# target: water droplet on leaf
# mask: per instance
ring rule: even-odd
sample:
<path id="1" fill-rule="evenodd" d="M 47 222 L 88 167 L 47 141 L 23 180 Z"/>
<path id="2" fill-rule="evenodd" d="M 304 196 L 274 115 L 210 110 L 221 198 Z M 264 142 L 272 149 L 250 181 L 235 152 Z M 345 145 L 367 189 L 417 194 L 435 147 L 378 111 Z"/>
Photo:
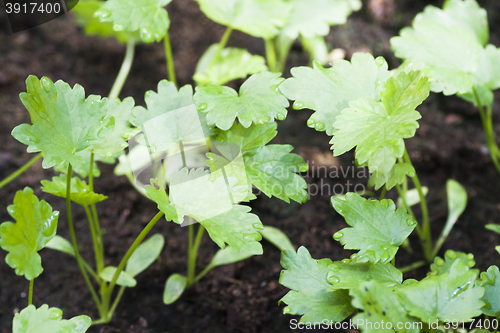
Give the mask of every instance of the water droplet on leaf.
<path id="1" fill-rule="evenodd" d="M 457 256 L 456 252 L 452 250 L 447 250 L 445 254 L 445 256 L 451 259 L 455 259 Z"/>
<path id="2" fill-rule="evenodd" d="M 308 127 L 313 128 L 315 127 L 315 121 L 312 119 L 308 119 L 307 124 Z"/>
<path id="3" fill-rule="evenodd" d="M 341 239 L 344 235 L 343 233 L 339 231 L 340 232 L 336 232 L 333 236 L 334 239 L 337 240 Z"/>
<path id="4" fill-rule="evenodd" d="M 316 125 L 314 126 L 317 131 L 322 131 L 325 127 L 325 126 L 322 122 L 318 122 L 314 124 Z"/>
<path id="5" fill-rule="evenodd" d="M 295 101 L 293 104 L 293 109 L 298 110 L 303 108 L 304 107 L 304 103 L 303 103 L 299 101 Z"/>
<path id="6" fill-rule="evenodd" d="M 309 168 L 308 164 L 304 162 L 305 163 L 300 163 L 296 166 L 298 167 L 300 172 L 306 172 Z"/>
<path id="7" fill-rule="evenodd" d="M 53 85 L 53 84 L 52 80 L 47 77 L 42 77 L 40 81 L 44 89 L 47 93 L 52 89 Z"/>
<path id="8" fill-rule="evenodd" d="M 140 35 L 142 40 L 146 43 L 150 43 L 154 41 L 154 37 L 152 32 L 150 28 L 146 27 L 145 27 L 140 30 Z"/>
<path id="9" fill-rule="evenodd" d="M 285 115 L 282 113 L 278 113 L 277 116 L 278 120 L 282 121 L 286 119 L 286 115 Z"/>
<path id="10" fill-rule="evenodd" d="M 443 266 L 445 262 L 444 261 L 442 258 L 439 257 L 435 259 L 437 260 L 435 261 L 437 266 Z"/>
<path id="11" fill-rule="evenodd" d="M 380 56 L 375 59 L 375 64 L 380 67 L 381 66 L 385 64 L 386 62 L 384 58 Z"/>
<path id="12" fill-rule="evenodd" d="M 106 9 L 100 9 L 94 13 L 94 16 L 100 19 L 101 20 L 107 18 L 111 16 L 111 11 L 110 11 Z"/>
<path id="13" fill-rule="evenodd" d="M 343 259 L 341 262 L 344 264 L 348 264 L 352 261 L 351 260 L 346 258 L 347 259 Z"/>
<path id="14" fill-rule="evenodd" d="M 114 24 L 113 26 L 113 30 L 117 32 L 123 31 L 124 30 L 124 26 L 121 24 Z"/>
<path id="15" fill-rule="evenodd" d="M 251 225 L 253 226 L 253 228 L 257 230 L 264 230 L 264 227 L 262 223 L 255 223 Z"/>
<path id="16" fill-rule="evenodd" d="M 199 111 L 203 111 L 207 109 L 208 105 L 205 103 L 201 103 L 203 104 L 198 105 L 197 110 Z"/>
<path id="17" fill-rule="evenodd" d="M 327 281 L 330 283 L 336 283 L 340 282 L 340 280 L 337 276 L 333 275 L 333 272 L 329 272 L 327 277 Z"/>
<path id="18" fill-rule="evenodd" d="M 287 306 L 287 308 L 286 306 L 283 310 L 283 314 L 289 314 L 291 312 L 291 308 Z"/>
<path id="19" fill-rule="evenodd" d="M 49 319 L 58 320 L 56 319 L 62 318 L 62 310 L 53 308 L 49 314 Z"/>
<path id="20" fill-rule="evenodd" d="M 106 157 L 112 157 L 113 155 L 113 153 L 111 152 L 107 152 L 106 155 Z"/>

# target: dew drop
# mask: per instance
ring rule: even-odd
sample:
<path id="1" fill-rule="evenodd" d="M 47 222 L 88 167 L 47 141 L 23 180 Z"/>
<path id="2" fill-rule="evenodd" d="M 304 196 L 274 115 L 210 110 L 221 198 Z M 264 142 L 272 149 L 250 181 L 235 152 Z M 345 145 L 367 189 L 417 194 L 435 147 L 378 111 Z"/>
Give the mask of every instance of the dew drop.
<path id="1" fill-rule="evenodd" d="M 261 124 L 269 122 L 271 119 L 271 117 L 267 116 L 265 116 L 259 119 L 259 123 L 263 123 Z"/>
<path id="2" fill-rule="evenodd" d="M 94 16 L 102 20 L 103 19 L 107 18 L 111 16 L 111 11 L 110 11 L 106 9 L 100 9 L 94 13 Z"/>
<path id="3" fill-rule="evenodd" d="M 205 103 L 201 103 L 203 104 L 199 104 L 197 108 L 198 111 L 203 111 L 207 109 L 208 105 Z"/>
<path id="4" fill-rule="evenodd" d="M 474 259 L 474 255 L 471 253 L 470 252 L 467 256 L 468 260 L 473 260 Z"/>
<path id="5" fill-rule="evenodd" d="M 381 261 L 382 263 L 386 263 L 390 261 L 391 260 L 391 256 L 387 253 L 384 253 L 381 257 Z"/>
<path id="6" fill-rule="evenodd" d="M 417 222 L 412 218 L 409 218 L 407 221 L 407 225 L 411 227 L 412 227 L 416 226 Z"/>
<path id="7" fill-rule="evenodd" d="M 154 154 L 155 153 L 157 148 L 156 147 L 155 145 L 150 145 L 150 149 L 149 149 L 151 154 Z"/>
<path id="8" fill-rule="evenodd" d="M 351 260 L 346 258 L 347 259 L 343 259 L 341 262 L 344 264 L 348 264 L 352 261 Z"/>
<path id="9" fill-rule="evenodd" d="M 330 275 L 333 272 L 330 272 L 328 277 L 327 276 L 327 281 L 330 283 L 336 283 L 340 282 L 340 280 L 337 276 L 333 275 Z"/>
<path id="10" fill-rule="evenodd" d="M 306 172 L 309 168 L 308 164 L 304 162 L 305 163 L 300 163 L 296 166 L 298 167 L 300 172 Z"/>
<path id="11" fill-rule="evenodd" d="M 293 109 L 297 110 L 301 110 L 300 109 L 304 108 L 304 103 L 303 103 L 299 101 L 295 101 L 293 104 Z"/>
<path id="12" fill-rule="evenodd" d="M 291 308 L 287 306 L 287 308 L 286 306 L 283 310 L 283 314 L 287 314 L 291 313 Z"/>
<path id="13" fill-rule="evenodd" d="M 101 127 L 97 133 L 97 137 L 101 139 L 105 137 L 107 134 L 107 130 L 109 129 L 105 126 Z"/>
<path id="14" fill-rule="evenodd" d="M 106 155 L 106 157 L 112 157 L 113 155 L 113 153 L 111 152 L 107 152 Z"/>
<path id="15" fill-rule="evenodd" d="M 356 253 L 355 253 L 351 255 L 350 259 L 353 261 L 354 261 L 358 258 L 358 254 Z"/>
<path id="16" fill-rule="evenodd" d="M 62 310 L 53 308 L 49 314 L 49 319 L 57 320 L 58 319 L 62 317 Z"/>
<path id="17" fill-rule="evenodd" d="M 128 147 L 128 144 L 124 142 L 120 145 L 121 150 L 122 149 L 124 149 Z"/>
<path id="18" fill-rule="evenodd" d="M 443 266 L 445 262 L 444 261 L 442 258 L 438 257 L 437 257 L 435 262 L 437 266 Z"/>
<path id="19" fill-rule="evenodd" d="M 264 230 L 264 227 L 262 223 L 255 223 L 251 225 L 253 226 L 253 228 L 257 230 Z"/>
<path id="20" fill-rule="evenodd" d="M 140 34 L 141 38 L 145 43 L 149 43 L 153 42 L 154 38 L 153 33 L 152 33 L 150 28 L 146 27 L 145 27 L 140 30 Z"/>
<path id="21" fill-rule="evenodd" d="M 314 126 L 317 131 L 322 131 L 325 127 L 325 125 L 321 122 L 316 122 Z"/>
<path id="22" fill-rule="evenodd" d="M 467 266 L 471 268 L 475 266 L 475 261 L 474 260 L 470 260 L 469 262 L 468 260 Z"/>
<path id="23" fill-rule="evenodd" d="M 456 252 L 452 250 L 447 250 L 445 254 L 445 256 L 451 259 L 455 259 L 457 256 Z"/>
<path id="24" fill-rule="evenodd" d="M 312 119 L 308 119 L 307 124 L 308 127 L 313 128 L 315 127 L 315 121 Z"/>
<path id="25" fill-rule="evenodd" d="M 380 56 L 375 59 L 375 64 L 380 67 L 381 66 L 385 64 L 386 62 L 384 58 Z"/>
<path id="26" fill-rule="evenodd" d="M 251 240 L 256 241 L 260 241 L 262 239 L 262 235 L 261 237 L 260 233 L 254 233 L 250 234 L 245 234 L 243 238 L 244 240 L 251 241 Z"/>
<path id="27" fill-rule="evenodd" d="M 117 32 L 123 31 L 124 30 L 124 26 L 121 24 L 114 24 L 113 26 L 113 30 Z"/>
<path id="28" fill-rule="evenodd" d="M 49 93 L 53 86 L 53 84 L 52 80 L 47 77 L 42 77 L 41 80 L 40 80 L 43 87 L 46 92 Z"/>
<path id="29" fill-rule="evenodd" d="M 334 239 L 337 240 L 341 239 L 344 235 L 343 233 L 339 231 L 340 232 L 336 232 L 333 236 Z"/>
<path id="30" fill-rule="evenodd" d="M 282 113 L 278 113 L 277 116 L 278 120 L 282 121 L 286 119 L 286 115 Z"/>
<path id="31" fill-rule="evenodd" d="M 147 98 L 151 96 L 153 92 L 154 91 L 148 90 L 150 91 L 146 91 L 145 96 Z"/>

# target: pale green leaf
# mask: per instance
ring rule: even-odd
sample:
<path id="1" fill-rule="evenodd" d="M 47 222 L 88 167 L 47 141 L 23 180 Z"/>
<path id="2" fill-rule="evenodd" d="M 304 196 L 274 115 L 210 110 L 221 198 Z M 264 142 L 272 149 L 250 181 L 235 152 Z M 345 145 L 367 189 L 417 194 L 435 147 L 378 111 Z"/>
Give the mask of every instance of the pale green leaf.
<path id="1" fill-rule="evenodd" d="M 416 188 L 408 190 L 407 189 L 406 196 L 406 204 L 410 207 L 420 203 L 420 197 Z M 397 201 L 397 208 L 402 207 L 404 206 L 403 199 L 402 197 L 399 197 Z M 428 188 L 424 186 L 422 186 L 422 192 L 425 197 L 428 193 Z"/>
<path id="2" fill-rule="evenodd" d="M 407 163 L 396 163 L 390 171 L 389 173 L 374 172 L 369 179 L 368 186 L 374 186 L 376 190 L 380 189 L 385 184 L 386 189 L 389 190 L 395 186 L 403 183 L 407 176 L 411 177 L 415 177 L 415 169 L 411 164 Z"/>
<path id="3" fill-rule="evenodd" d="M 121 43 L 125 43 L 130 40 L 135 40 L 139 39 L 139 35 L 133 34 L 126 32 L 113 30 L 113 24 L 110 22 L 102 22 L 93 14 L 101 8 L 105 1 L 93 0 L 89 0 L 85 1 L 78 1 L 75 7 L 70 11 L 75 14 L 76 22 L 83 27 L 83 30 L 86 35 L 96 35 L 103 38 L 113 37 Z"/>
<path id="4" fill-rule="evenodd" d="M 396 290 L 402 303 L 409 313 L 425 322 L 440 320 L 445 320 L 468 321 L 472 318 L 481 315 L 484 303 L 481 299 L 484 293 L 484 288 L 475 285 L 479 270 L 471 269 L 460 260 L 455 260 L 449 271 L 443 274 L 429 276 L 417 283 L 410 284 L 402 288 Z"/>
<path id="5" fill-rule="evenodd" d="M 116 282 L 117 285 L 128 287 L 135 287 L 137 283 L 136 281 L 131 275 L 124 271 L 122 271 L 119 275 L 119 276 Z M 107 266 L 101 271 L 99 275 L 104 281 L 111 282 L 115 273 L 117 269 L 116 267 L 112 266 Z"/>
<path id="6" fill-rule="evenodd" d="M 252 152 L 244 155 L 245 166 L 247 174 L 253 185 L 254 185 L 269 197 L 274 196 L 288 203 L 291 199 L 297 202 L 301 203 L 306 201 L 308 196 L 307 191 L 307 184 L 303 178 L 298 174 L 301 171 L 307 171 L 308 167 L 301 156 L 290 153 L 294 148 L 289 145 L 267 145 Z"/>
<path id="7" fill-rule="evenodd" d="M 481 273 L 480 278 L 477 282 L 478 285 L 483 287 L 485 291 L 482 300 L 485 303 L 482 309 L 481 309 L 484 314 L 488 316 L 497 317 L 500 315 L 500 272 L 497 266 L 491 265 L 487 271 Z"/>
<path id="8" fill-rule="evenodd" d="M 299 38 L 304 49 L 309 53 L 311 62 L 315 61 L 322 65 L 326 65 L 329 61 L 328 60 L 329 50 L 328 52 L 328 47 L 325 40 L 322 36 L 307 38 L 303 37 Z"/>
<path id="9" fill-rule="evenodd" d="M 288 101 L 280 92 L 277 88 L 283 80 L 278 73 L 263 72 L 258 74 L 253 75 L 243 83 L 238 94 L 235 90 L 229 87 L 212 84 L 205 87 L 197 87 L 194 97 L 199 110 L 203 110 L 207 115 L 207 121 L 210 125 L 214 124 L 222 130 L 227 130 L 232 127 L 237 117 L 242 125 L 247 129 L 252 123 L 257 124 L 266 123 L 275 119 L 284 119 L 287 113 Z"/>
<path id="10" fill-rule="evenodd" d="M 84 180 L 77 177 L 72 177 L 71 182 L 71 187 L 70 192 L 71 200 L 80 205 L 86 206 L 100 202 L 108 198 L 107 197 L 101 194 L 98 194 L 91 190 Z M 61 175 L 52 178 L 52 181 L 46 180 L 42 180 L 41 182 L 43 186 L 41 187 L 42 191 L 64 198 L 66 198 L 67 188 L 67 174 L 59 174 Z"/>
<path id="11" fill-rule="evenodd" d="M 187 285 L 187 279 L 185 276 L 178 274 L 173 274 L 169 276 L 166 282 L 163 295 L 163 302 L 168 305 L 173 303 L 181 296 L 185 289 Z"/>
<path id="12" fill-rule="evenodd" d="M 485 227 L 486 229 L 494 232 L 500 234 L 500 225 L 498 224 L 489 224 L 485 225 Z"/>
<path id="13" fill-rule="evenodd" d="M 42 274 L 41 258 L 38 252 L 55 236 L 58 222 L 59 212 L 53 211 L 51 206 L 45 201 L 39 201 L 30 188 L 26 187 L 24 190 L 16 192 L 13 205 L 8 206 L 7 211 L 16 222 L 5 222 L 0 225 L 0 247 L 9 253 L 7 255 L 5 259 L 7 264 L 14 269 L 17 275 L 24 275 L 27 280 L 31 280 Z"/>
<path id="14" fill-rule="evenodd" d="M 183 221 L 177 212 L 176 208 L 171 204 L 168 196 L 165 191 L 164 184 L 156 178 L 150 180 L 150 185 L 146 185 L 144 188 L 146 192 L 147 197 L 157 203 L 158 209 L 165 214 L 166 221 L 172 221 L 180 225 Z"/>
<path id="15" fill-rule="evenodd" d="M 22 124 L 13 129 L 12 134 L 18 141 L 28 145 L 28 152 L 37 152 L 41 150 L 44 154 L 43 167 L 48 168 L 66 162 L 76 166 L 84 165 L 84 159 L 76 153 L 86 150 L 91 150 L 94 144 L 102 142 L 114 127 L 114 119 L 103 123 L 107 110 L 108 100 L 92 94 L 86 100 L 84 88 L 77 84 L 72 88 L 66 83 L 58 80 L 54 85 L 49 78 L 44 77 L 40 80 L 35 76 L 31 75 L 26 79 L 27 92 L 20 95 L 21 100 L 30 113 L 32 125 Z"/>
<path id="16" fill-rule="evenodd" d="M 430 266 L 431 271 L 426 274 L 429 275 L 440 275 L 448 272 L 457 259 L 459 260 L 469 268 L 474 267 L 475 263 L 474 259 L 474 255 L 470 253 L 468 254 L 461 252 L 457 252 L 450 249 L 445 252 L 444 259 L 438 256 L 434 258 L 434 262 Z"/>
<path id="17" fill-rule="evenodd" d="M 113 22 L 113 30 L 118 31 L 134 32 L 139 31 L 141 39 L 146 43 L 150 43 L 154 41 L 159 42 L 163 39 L 167 32 L 170 22 L 167 11 L 163 7 L 172 1 L 170 0 L 108 0 L 95 14 L 102 22 Z"/>
<path id="18" fill-rule="evenodd" d="M 346 222 L 352 227 L 345 228 L 334 234 L 334 239 L 338 241 L 343 245 L 345 249 L 356 249 L 361 251 L 355 255 L 356 262 L 364 262 L 369 261 L 373 263 L 381 262 L 386 263 L 393 259 L 399 247 L 411 233 L 417 224 L 411 216 L 407 214 L 404 208 L 394 209 L 396 208 L 392 200 L 386 199 L 380 201 L 374 200 L 367 200 L 354 193 L 346 193 L 346 201 L 333 197 L 331 199 L 334 209 L 345 218 Z"/>
<path id="19" fill-rule="evenodd" d="M 343 110 L 334 123 L 335 132 L 331 141 L 334 152 L 334 156 L 338 156 L 350 150 L 356 146 L 356 160 L 359 165 L 368 165 L 370 172 L 386 174 L 390 173 L 398 158 L 402 157 L 405 150 L 403 139 L 413 137 L 416 130 L 419 126 L 417 120 L 421 118 L 420 113 L 415 110 L 429 95 L 429 80 L 419 72 L 406 73 L 402 72 L 396 77 L 392 77 L 387 81 L 381 94 L 381 103 L 369 98 L 363 98 L 349 103 L 350 107 Z"/>
<path id="20" fill-rule="evenodd" d="M 306 38 L 312 38 L 318 36 L 326 36 L 330 30 L 330 26 L 335 25 L 345 24 L 348 16 L 354 11 L 361 9 L 361 1 L 343 0 L 290 0 L 289 2 L 293 7 L 290 17 L 286 26 L 281 30 L 290 38 L 296 39 L 300 35 Z"/>
<path id="21" fill-rule="evenodd" d="M 410 62 L 408 69 L 421 69 L 428 68 L 431 72 L 431 91 L 436 92 L 442 92 L 446 95 L 452 95 L 458 93 L 466 93 L 472 91 L 473 79 L 473 73 L 477 70 L 482 48 L 474 35 L 456 26 L 450 27 L 434 22 L 415 22 L 412 28 L 406 28 L 401 31 L 400 36 L 391 38 L 391 44 L 396 56 Z"/>
<path id="22" fill-rule="evenodd" d="M 224 85 L 228 82 L 236 79 L 245 78 L 249 75 L 259 73 L 268 69 L 262 56 L 250 54 L 247 50 L 232 47 L 222 49 L 217 60 L 214 64 L 213 62 L 219 48 L 219 44 L 212 44 L 207 50 L 200 59 L 196 68 L 193 78 L 197 85 L 204 86 L 213 83 L 220 85 Z"/>
<path id="23" fill-rule="evenodd" d="M 163 248 L 165 242 L 164 237 L 160 234 L 155 234 L 146 241 L 140 244 L 128 260 L 124 271 L 132 277 L 134 277 L 142 272 L 150 266 L 159 256 Z"/>
<path id="24" fill-rule="evenodd" d="M 244 154 L 265 146 L 269 142 L 277 135 L 277 122 L 272 122 L 259 125 L 253 124 L 247 128 L 236 122 L 228 131 L 218 130 L 215 138 L 213 139 L 217 142 L 227 142 L 236 144 L 240 147 L 240 151 Z"/>
<path id="25" fill-rule="evenodd" d="M 92 323 L 92 321 L 90 317 L 83 315 L 75 317 L 69 320 L 62 319 L 62 310 L 54 307 L 50 308 L 45 304 L 37 309 L 34 305 L 30 305 L 14 315 L 12 328 L 14 333 L 85 333 Z"/>
<path id="26" fill-rule="evenodd" d="M 255 37 L 259 37 L 267 39 L 274 37 L 278 33 L 278 29 L 285 25 L 289 16 L 290 8 L 286 1 L 280 0 L 197 0 L 200 6 L 201 11 L 212 20 L 220 24 L 242 31 Z"/>
<path id="27" fill-rule="evenodd" d="M 71 256 L 75 257 L 75 254 L 74 249 L 70 242 L 64 238 L 58 235 L 56 235 L 44 246 L 47 248 L 55 250 L 71 255 Z"/>
<path id="28" fill-rule="evenodd" d="M 239 252 L 230 246 L 227 246 L 223 249 L 219 249 L 205 269 L 208 270 L 218 266 L 221 266 L 230 264 L 241 261 L 253 256 L 253 254 L 246 253 L 244 250 Z"/>
<path id="29" fill-rule="evenodd" d="M 329 284 L 327 280 L 327 276 L 329 272 L 328 267 L 332 260 L 326 259 L 316 260 L 312 258 L 306 247 L 300 247 L 297 252 L 290 250 L 282 251 L 281 264 L 284 269 L 281 273 L 280 278 L 280 283 L 286 287 L 291 289 L 280 301 L 285 302 L 288 306 L 284 308 L 284 314 L 302 315 L 301 322 L 321 322 L 326 319 L 330 321 L 339 322 L 348 317 L 354 310 L 351 305 L 351 301 L 347 290 L 328 291 Z"/>
<path id="30" fill-rule="evenodd" d="M 397 286 L 401 284 L 403 279 L 402 273 L 390 263 L 378 263 L 374 264 L 369 262 L 361 263 L 345 259 L 341 261 L 334 262 L 328 266 L 329 271 L 327 278 L 328 282 L 332 284 L 328 288 L 328 290 L 348 289 L 354 289 L 358 288 L 360 281 L 369 281 L 374 280 L 379 284 L 389 288 Z"/>
<path id="31" fill-rule="evenodd" d="M 269 226 L 265 226 L 260 232 L 264 239 L 275 245 L 278 249 L 282 251 L 287 250 L 291 250 L 295 251 L 295 248 L 286 234 L 278 228 Z"/>
<path id="32" fill-rule="evenodd" d="M 350 294 L 353 298 L 352 304 L 363 311 L 352 318 L 352 322 L 361 323 L 358 327 L 363 332 L 389 332 L 393 333 L 397 327 L 397 332 L 409 332 L 416 333 L 420 332 L 416 321 L 407 315 L 403 308 L 402 304 L 394 293 L 390 289 L 374 280 L 368 282 L 358 283 L 359 288 L 350 290 Z M 409 330 L 404 328 L 409 326 Z M 392 326 L 392 329 L 387 328 Z"/>
<path id="33" fill-rule="evenodd" d="M 313 127 L 319 131 L 326 131 L 327 135 L 332 135 L 334 130 L 333 125 L 340 112 L 349 106 L 349 102 L 365 97 L 380 101 L 380 92 L 382 85 L 390 75 L 387 62 L 381 57 L 374 59 L 371 54 L 355 53 L 350 62 L 343 60 L 335 61 L 330 68 L 326 69 L 314 62 L 313 68 L 305 67 L 296 67 L 291 70 L 293 76 L 280 85 L 280 89 L 287 98 L 295 100 L 294 109 L 302 109 L 307 108 L 315 111 L 308 120 L 308 126 Z"/>

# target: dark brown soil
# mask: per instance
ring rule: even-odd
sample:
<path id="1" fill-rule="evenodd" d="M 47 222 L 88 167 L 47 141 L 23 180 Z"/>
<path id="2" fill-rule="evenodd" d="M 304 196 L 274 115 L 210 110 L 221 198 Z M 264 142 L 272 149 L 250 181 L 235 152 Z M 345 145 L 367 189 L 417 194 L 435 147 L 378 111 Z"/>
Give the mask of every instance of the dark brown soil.
<path id="1" fill-rule="evenodd" d="M 264 254 L 239 263 L 215 269 L 188 291 L 173 305 L 163 305 L 162 297 L 165 280 L 172 273 L 185 273 L 187 229 L 162 221 L 153 230 L 166 236 L 166 245 L 159 262 L 138 276 L 138 287 L 127 290 L 110 325 L 92 327 L 88 332 L 288 332 L 291 316 L 284 316 L 278 301 L 288 291 L 278 283 L 280 272 L 280 251 L 263 240 Z M 500 221 L 500 178 L 490 161 L 480 120 L 475 108 L 460 99 L 433 94 L 419 109 L 423 116 L 416 137 L 407 141 L 407 146 L 423 184 L 431 189 L 428 196 L 434 237 L 439 235 L 447 215 L 445 183 L 448 178 L 456 179 L 466 187 L 469 197 L 468 207 L 442 248 L 474 253 L 478 268 L 485 270 L 489 265 L 498 263 L 498 253 L 493 249 L 500 241 L 499 237 L 484 229 L 484 225 Z M 30 158 L 25 147 L 10 136 L 11 129 L 30 120 L 17 95 L 25 89 L 24 81 L 29 74 L 64 80 L 72 85 L 78 83 L 85 87 L 87 93 L 107 95 L 121 64 L 125 48 L 113 41 L 83 36 L 69 15 L 32 29 L 14 34 L 8 32 L 4 12 L 0 17 L 4 29 L 0 33 L 0 131 L 2 146 L 0 153 L 0 178 L 6 177 Z M 313 196 L 306 204 L 287 204 L 275 198 L 260 197 L 250 205 L 265 224 L 278 227 L 285 232 L 296 246 L 305 245 L 314 257 L 338 260 L 351 255 L 332 239 L 333 233 L 347 225 L 330 205 L 326 184 L 338 188 L 355 183 L 366 184 L 367 178 L 350 177 L 327 178 L 315 176 L 306 178 L 309 183 L 324 188 L 325 194 Z M 124 177 L 113 177 L 113 166 L 101 165 L 102 175 L 96 182 L 96 191 L 110 198 L 97 206 L 105 232 L 106 264 L 116 265 L 140 231 L 156 212 L 156 205 L 136 192 Z M 355 51 L 368 51 L 386 57 L 393 68 L 399 64 L 390 51 L 389 38 L 397 34 L 427 2 L 423 1 L 372 1 L 370 11 L 366 1 L 362 11 L 353 15 L 345 26 L 334 27 L 327 40 L 331 48 L 344 48 L 349 58 Z M 43 250 L 41 254 L 45 271 L 35 282 L 34 305 L 48 304 L 63 309 L 65 318 L 85 313 L 96 319 L 97 312 L 73 259 L 51 250 Z M 175 0 L 167 7 L 173 24 L 170 31 L 179 84 L 190 84 L 197 60 L 208 46 L 220 39 L 224 29 L 203 16 L 194 1 Z M 351 153 L 335 161 L 329 154 L 328 136 L 305 127 L 309 112 L 292 110 L 288 118 L 279 124 L 278 143 L 290 143 L 313 164 L 353 166 Z M 137 104 L 143 104 L 144 91 L 155 90 L 158 81 L 167 77 L 162 44 L 139 45 L 131 73 L 120 97 L 133 96 Z M 0 250 L 0 332 L 10 332 L 13 314 L 27 305 L 28 282 L 4 263 L 5 252 Z M 28 186 L 34 188 L 36 194 L 62 213 L 57 233 L 69 239 L 63 200 L 41 192 L 39 180 L 54 176 L 53 170 L 43 170 L 39 161 L 29 171 L 0 191 L 0 222 L 10 220 L 5 207 L 11 204 L 16 191 Z M 84 212 L 75 207 L 73 212 L 82 254 L 92 263 L 92 243 Z M 262 40 L 235 32 L 228 45 L 243 47 L 256 54 L 264 53 Z M 205 235 L 197 263 L 202 268 L 217 250 L 217 246 Z M 411 238 L 416 254 L 408 255 L 402 249 L 396 264 L 402 266 L 421 259 L 417 239 Z M 489 11 L 490 23 L 500 21 L 500 5 L 497 0 L 480 1 Z M 292 50 L 288 66 L 306 65 L 308 58 L 297 44 Z M 490 43 L 500 46 L 500 26 L 493 25 Z M 496 124 L 500 124 L 498 102 L 493 110 Z M 405 276 L 422 277 L 427 269 L 422 269 Z M 381 6 L 385 9 L 381 12 L 373 11 Z M 442 1 L 429 1 L 437 6 Z"/>

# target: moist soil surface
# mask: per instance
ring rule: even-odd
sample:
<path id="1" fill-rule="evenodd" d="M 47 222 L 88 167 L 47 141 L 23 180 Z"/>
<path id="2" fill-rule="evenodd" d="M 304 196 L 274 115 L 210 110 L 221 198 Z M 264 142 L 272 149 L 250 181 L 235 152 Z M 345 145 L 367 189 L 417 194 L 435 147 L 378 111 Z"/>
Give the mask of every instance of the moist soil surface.
<path id="1" fill-rule="evenodd" d="M 187 229 L 163 220 L 152 231 L 165 235 L 166 244 L 159 261 L 137 277 L 138 287 L 127 289 L 111 324 L 90 327 L 89 332 L 289 332 L 291 320 L 300 317 L 281 314 L 284 305 L 278 302 L 289 291 L 278 283 L 281 269 L 280 250 L 263 240 L 264 255 L 212 270 L 172 305 L 163 305 L 162 298 L 165 281 L 173 273 L 186 273 Z M 500 222 L 500 177 L 491 162 L 478 113 L 473 106 L 457 98 L 432 94 L 419 109 L 422 115 L 416 137 L 405 141 L 422 183 L 429 188 L 428 201 L 434 239 L 438 236 L 446 220 L 447 210 L 445 184 L 450 177 L 465 185 L 469 198 L 467 208 L 445 243 L 440 255 L 448 248 L 474 254 L 477 267 L 483 271 L 500 260 L 494 248 L 500 241 L 500 237 L 486 230 L 484 224 Z M 25 80 L 30 73 L 84 86 L 87 94 L 107 96 L 120 66 L 126 48 L 113 40 L 84 36 L 69 14 L 35 28 L 13 34 L 8 29 L 5 13 L 1 13 L 0 39 L 0 178 L 6 177 L 31 158 L 24 146 L 9 135 L 16 125 L 30 122 L 29 115 L 18 98 L 19 93 L 25 91 Z M 327 136 L 307 127 L 306 122 L 311 112 L 291 110 L 287 119 L 279 123 L 279 133 L 274 142 L 291 144 L 312 166 L 304 176 L 310 187 L 310 199 L 305 204 L 287 203 L 261 195 L 250 205 L 265 225 L 278 227 L 288 235 L 295 246 L 306 246 L 314 258 L 338 260 L 351 256 L 331 237 L 347 223 L 332 209 L 330 195 L 362 188 L 367 181 L 366 171 L 354 167 L 352 152 L 338 158 L 332 158 Z M 400 64 L 390 50 L 389 38 L 398 34 L 426 4 L 441 6 L 441 1 L 415 1 L 365 0 L 363 10 L 352 15 L 346 25 L 334 27 L 326 39 L 330 49 L 343 48 L 347 59 L 359 51 L 385 56 L 392 69 Z M 107 264 L 116 266 L 128 247 L 146 224 L 157 212 L 156 205 L 136 192 L 125 177 L 114 177 L 112 165 L 100 164 L 101 176 L 95 180 L 95 190 L 110 197 L 97 206 L 104 233 Z M 46 249 L 41 252 L 44 273 L 35 280 L 34 305 L 48 304 L 62 309 L 66 319 L 83 313 L 97 319 L 97 312 L 74 259 L 61 253 Z M 170 33 L 179 85 L 189 84 L 198 59 L 211 44 L 218 42 L 225 29 L 202 15 L 195 1 L 175 0 L 167 7 L 171 20 Z M 144 105 L 144 92 L 155 89 L 159 80 L 167 78 L 162 44 L 138 45 L 132 70 L 120 96 L 132 96 L 138 105 Z M 56 175 L 52 169 L 44 170 L 39 161 L 25 173 L 0 191 L 0 221 L 12 220 L 5 208 L 12 203 L 15 192 L 27 186 L 35 188 L 35 194 L 61 212 L 57 234 L 69 239 L 64 199 L 41 192 L 40 181 Z M 11 332 L 12 316 L 27 305 L 28 281 L 16 275 L 5 262 L 6 251 L 0 251 L 0 332 Z M 82 254 L 88 262 L 93 262 L 92 243 L 84 211 L 74 205 L 73 215 Z M 263 41 L 235 31 L 227 45 L 246 48 L 253 54 L 264 54 Z M 480 2 L 488 10 L 492 44 L 500 47 L 500 26 L 491 23 L 500 21 L 500 3 L 494 0 Z M 418 240 L 412 235 L 413 254 L 400 250 L 395 264 L 400 267 L 422 259 Z M 205 235 L 198 258 L 198 267 L 204 267 L 219 247 Z M 307 65 L 308 57 L 297 43 L 292 49 L 284 75 L 288 78 L 290 66 Z M 423 278 L 428 270 L 428 266 L 405 274 L 405 278 Z M 500 124 L 498 102 L 493 110 L 495 124 Z M 396 200 L 395 191 L 390 191 L 388 197 Z M 241 80 L 231 84 L 237 88 Z"/>

